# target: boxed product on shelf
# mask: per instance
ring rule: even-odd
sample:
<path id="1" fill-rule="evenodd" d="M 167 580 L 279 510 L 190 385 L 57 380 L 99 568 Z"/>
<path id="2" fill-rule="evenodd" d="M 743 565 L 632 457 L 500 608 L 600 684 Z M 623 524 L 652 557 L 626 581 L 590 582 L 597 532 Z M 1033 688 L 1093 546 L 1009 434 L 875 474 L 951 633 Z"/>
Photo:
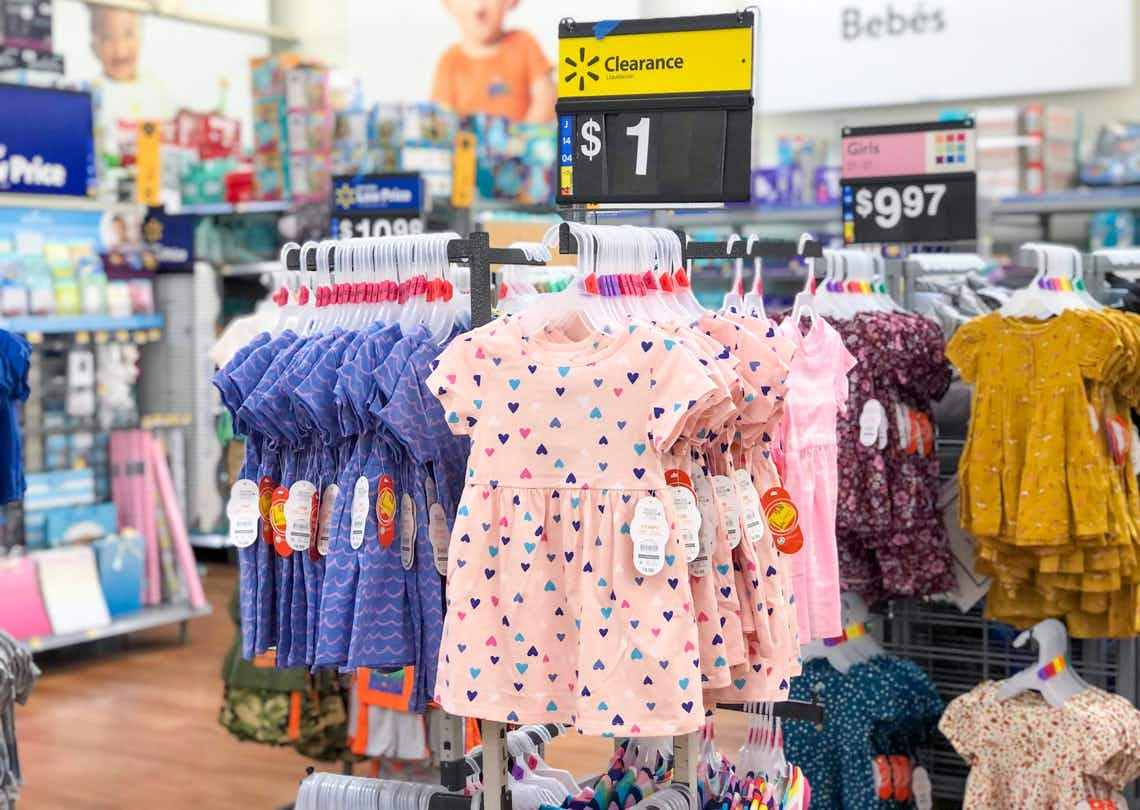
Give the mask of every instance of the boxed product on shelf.
<path id="1" fill-rule="evenodd" d="M 301 202 L 327 199 L 329 194 L 329 166 L 332 143 L 332 112 L 328 86 L 329 70 L 321 64 L 303 60 L 294 54 L 279 54 L 252 60 L 254 103 L 254 188 L 257 199 L 279 199 L 294 198 Z"/>
<path id="2" fill-rule="evenodd" d="M 106 626 L 110 621 L 110 616 L 99 579 L 94 550 L 89 546 L 81 545 L 56 549 L 35 551 L 28 555 L 36 561 L 40 589 L 53 634 L 59 635 Z"/>
<path id="3" fill-rule="evenodd" d="M 486 199 L 508 200 L 524 205 L 549 205 L 553 203 L 554 191 L 554 167 L 556 132 L 552 125 L 513 123 L 499 116 L 478 115 L 473 117 L 472 122 L 477 141 L 477 170 L 476 181 L 480 196 Z"/>
<path id="4" fill-rule="evenodd" d="M 0 628 L 18 640 L 26 640 L 34 637 L 50 635 L 51 626 L 39 585 L 36 559 L 26 556 L 15 556 L 0 560 L 0 592 L 5 595 L 0 601 Z"/>
<path id="5" fill-rule="evenodd" d="M 770 207 L 786 207 L 799 204 L 803 193 L 803 174 L 799 167 L 790 165 L 753 168 L 751 187 L 751 202 L 753 206 Z"/>
<path id="6" fill-rule="evenodd" d="M 53 24 L 52 3 L 47 0 L 4 0 L 0 5 L 0 45 L 35 52 L 50 52 L 52 48 L 52 28 Z"/>
<path id="7" fill-rule="evenodd" d="M 118 527 L 116 509 L 114 503 L 100 503 L 91 505 L 60 507 L 43 511 L 45 546 L 56 547 L 82 542 L 91 542 L 115 533 Z"/>
<path id="8" fill-rule="evenodd" d="M 93 471 L 88 469 L 30 473 L 26 474 L 27 484 L 24 499 L 25 510 L 43 510 L 59 507 L 95 504 L 95 479 Z"/>
<path id="9" fill-rule="evenodd" d="M 1140 182 L 1140 124 L 1117 121 L 1104 126 L 1099 130 L 1093 155 L 1080 165 L 1080 179 L 1083 184 L 1099 186 L 1104 185 L 1120 185 Z"/>
<path id="10" fill-rule="evenodd" d="M 93 544 L 95 553 L 100 584 L 110 614 L 112 618 L 141 610 L 144 573 L 144 543 L 140 535 L 128 529 L 118 534 L 111 532 Z"/>

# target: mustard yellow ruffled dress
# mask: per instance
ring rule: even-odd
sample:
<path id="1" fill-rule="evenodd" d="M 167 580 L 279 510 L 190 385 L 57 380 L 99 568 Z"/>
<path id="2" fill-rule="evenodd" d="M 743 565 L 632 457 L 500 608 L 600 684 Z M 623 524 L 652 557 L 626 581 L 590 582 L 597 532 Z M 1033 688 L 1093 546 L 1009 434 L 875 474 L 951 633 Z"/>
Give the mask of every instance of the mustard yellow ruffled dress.
<path id="1" fill-rule="evenodd" d="M 1130 461 L 1115 462 L 1105 436 L 1110 419 L 1117 416 L 1129 427 L 1140 387 L 1136 368 L 1140 362 L 1140 318 L 1113 311 L 1069 310 L 1050 320 L 1006 318 L 995 312 L 960 327 L 945 352 L 974 390 L 970 429 L 959 467 L 962 526 L 977 538 L 977 569 L 994 577 L 986 608 L 988 617 L 1025 627 L 1049 616 L 1064 618 L 1075 637 L 1134 636 L 1140 629 L 1137 594 L 1138 571 L 1136 546 L 1140 538 L 1140 499 Z"/>

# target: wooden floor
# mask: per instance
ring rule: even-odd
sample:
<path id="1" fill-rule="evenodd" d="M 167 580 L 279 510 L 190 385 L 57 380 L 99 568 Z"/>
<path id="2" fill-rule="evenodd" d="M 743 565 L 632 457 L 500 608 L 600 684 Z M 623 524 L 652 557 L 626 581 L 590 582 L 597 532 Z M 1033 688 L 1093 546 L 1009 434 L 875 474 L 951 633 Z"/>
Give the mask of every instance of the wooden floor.
<path id="1" fill-rule="evenodd" d="M 292 801 L 309 762 L 290 749 L 278 749 L 237 741 L 216 722 L 221 696 L 220 663 L 234 632 L 226 608 L 235 581 L 235 568 L 211 564 L 204 582 L 214 613 L 191 624 L 189 644 L 177 644 L 177 627 L 161 628 L 132 636 L 128 649 L 103 655 L 44 659 L 45 671 L 26 706 L 17 708 L 16 721 L 20 757 L 25 783 L 18 806 L 23 810 L 181 810 L 185 808 L 273 810 Z M 611 747 L 608 741 L 573 734 L 550 745 L 548 761 L 582 776 L 600 770 Z M 718 732 L 730 752 L 739 746 L 743 717 L 730 714 L 718 721 Z"/>

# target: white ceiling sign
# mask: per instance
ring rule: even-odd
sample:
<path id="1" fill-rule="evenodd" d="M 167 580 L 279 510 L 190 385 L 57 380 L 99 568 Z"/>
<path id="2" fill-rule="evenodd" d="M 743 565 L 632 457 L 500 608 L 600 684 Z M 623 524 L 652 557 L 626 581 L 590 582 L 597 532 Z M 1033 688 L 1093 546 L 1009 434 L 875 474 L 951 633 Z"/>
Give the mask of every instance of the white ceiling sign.
<path id="1" fill-rule="evenodd" d="M 1133 9 L 1131 0 L 853 0 L 761 0 L 760 109 L 772 113 L 944 101 L 1079 90 L 1132 84 Z"/>

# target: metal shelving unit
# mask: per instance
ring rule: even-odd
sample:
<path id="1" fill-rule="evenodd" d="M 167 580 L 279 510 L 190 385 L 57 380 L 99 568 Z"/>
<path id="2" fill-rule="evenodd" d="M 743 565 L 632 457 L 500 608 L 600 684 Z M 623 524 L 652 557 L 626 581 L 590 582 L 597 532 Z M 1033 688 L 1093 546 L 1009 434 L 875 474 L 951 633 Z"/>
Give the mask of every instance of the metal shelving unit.
<path id="1" fill-rule="evenodd" d="M 1052 218 L 1057 215 L 1075 215 L 1090 214 L 1107 210 L 1125 210 L 1140 211 L 1140 187 L 1104 187 L 1100 188 L 1082 188 L 1049 194 L 1016 196 L 1003 198 L 989 205 L 987 213 L 991 228 L 995 224 L 992 220 L 1016 217 L 1036 217 L 1041 230 L 1042 241 L 1051 241 Z"/>
<path id="2" fill-rule="evenodd" d="M 215 203 L 183 206 L 177 210 L 172 210 L 167 213 L 202 216 L 214 216 L 239 215 L 265 213 L 280 213 L 289 210 L 293 205 L 290 200 L 270 200 L 268 201 L 252 201 L 241 203 Z"/>
<path id="3" fill-rule="evenodd" d="M 31 333 L 52 334 L 72 334 L 80 332 L 108 332 L 162 329 L 164 325 L 164 319 L 161 313 L 120 318 L 98 315 L 72 316 L 28 316 L 0 319 L 0 327 L 14 333 L 27 334 Z"/>
<path id="4" fill-rule="evenodd" d="M 199 609 L 192 608 L 187 604 L 173 604 L 145 608 L 137 612 L 113 620 L 107 625 L 66 634 L 32 637 L 22 642 L 34 653 L 43 652 L 124 635 L 152 628 L 176 623 L 180 625 L 180 641 L 184 643 L 188 637 L 188 624 L 190 620 L 209 615 L 212 611 L 209 606 Z"/>

